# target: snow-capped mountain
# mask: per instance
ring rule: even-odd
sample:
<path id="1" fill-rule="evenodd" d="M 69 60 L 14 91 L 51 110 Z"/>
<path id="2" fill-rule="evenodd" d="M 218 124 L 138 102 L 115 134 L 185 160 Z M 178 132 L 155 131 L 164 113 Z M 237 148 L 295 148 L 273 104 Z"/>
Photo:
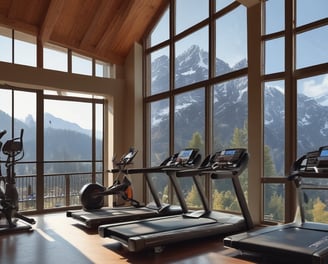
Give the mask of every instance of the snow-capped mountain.
<path id="1" fill-rule="evenodd" d="M 218 147 L 227 146 L 231 140 L 235 127 L 243 128 L 247 119 L 247 100 L 248 96 L 247 91 L 248 83 L 246 77 L 215 85 L 213 92 L 213 137 Z M 317 101 L 302 94 L 298 94 L 298 153 L 301 154 L 319 147 L 324 142 L 328 134 L 327 106 L 322 105 Z M 284 151 L 284 128 L 285 98 L 283 92 L 277 87 L 266 87 L 264 91 L 265 105 L 264 113 L 265 133 L 265 144 L 269 146 L 271 155 L 278 172 L 283 173 Z M 177 149 L 185 147 L 192 137 L 192 133 L 201 129 L 205 127 L 204 112 L 204 103 L 205 97 L 203 88 L 195 91 L 179 95 L 175 100 L 175 145 Z M 177 57 L 175 65 L 175 82 L 177 88 L 200 81 L 208 79 L 208 53 L 202 50 L 197 46 L 192 46 L 187 51 Z M 152 146 L 154 152 L 167 142 L 168 126 L 168 100 L 163 100 L 155 105 L 152 111 L 152 142 L 157 142 Z M 168 67 L 169 63 L 168 57 L 162 56 L 152 62 L 152 85 L 153 93 L 161 92 L 163 87 L 167 90 L 169 75 Z M 217 75 L 247 67 L 247 60 L 242 60 L 231 68 L 227 63 L 217 59 L 216 63 Z"/>

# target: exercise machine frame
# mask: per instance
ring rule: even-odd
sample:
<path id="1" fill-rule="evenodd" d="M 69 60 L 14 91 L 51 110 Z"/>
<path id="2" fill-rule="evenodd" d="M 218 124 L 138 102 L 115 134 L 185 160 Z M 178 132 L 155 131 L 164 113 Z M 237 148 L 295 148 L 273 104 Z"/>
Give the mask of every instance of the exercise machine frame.
<path id="1" fill-rule="evenodd" d="M 18 161 L 22 160 L 24 156 L 23 139 L 24 130 L 21 128 L 20 137 L 15 138 L 8 140 L 3 144 L 0 141 L 0 151 L 2 150 L 3 154 L 7 155 L 7 158 L 5 162 L 6 172 L 6 176 L 3 176 L 0 168 L 0 217 L 4 216 L 6 223 L 0 225 L 0 234 L 8 232 L 31 230 L 31 224 L 35 224 L 35 219 L 27 217 L 18 212 L 19 208 L 18 204 L 19 200 L 19 196 L 16 185 L 16 177 L 15 166 Z M 6 130 L 0 131 L 0 139 L 6 134 Z M 18 220 L 22 220 L 26 223 L 19 223 Z"/>

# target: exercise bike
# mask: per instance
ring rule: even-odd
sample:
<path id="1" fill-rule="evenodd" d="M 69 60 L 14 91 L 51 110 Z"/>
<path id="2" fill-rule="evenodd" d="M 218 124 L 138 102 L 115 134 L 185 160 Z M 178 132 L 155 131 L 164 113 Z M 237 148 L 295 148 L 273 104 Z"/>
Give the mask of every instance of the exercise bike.
<path id="1" fill-rule="evenodd" d="M 132 188 L 131 183 L 127 176 L 124 172 L 127 166 L 131 164 L 133 160 L 137 153 L 137 150 L 130 148 L 128 153 L 122 156 L 120 160 L 116 162 L 116 157 L 113 158 L 112 161 L 115 168 L 111 172 L 117 175 L 112 185 L 106 188 L 98 183 L 89 183 L 83 186 L 80 191 L 80 201 L 84 210 L 88 211 L 93 210 L 101 209 L 104 205 L 104 197 L 108 195 L 117 195 L 125 201 L 129 202 L 133 206 L 137 208 L 143 206 L 137 201 L 133 199 L 133 192 Z M 121 183 L 119 179 L 123 176 Z"/>
<path id="2" fill-rule="evenodd" d="M 22 160 L 24 156 L 23 141 L 23 136 L 24 130 L 21 128 L 20 137 L 8 140 L 3 144 L 0 140 L 0 152 L 2 146 L 2 151 L 7 157 L 5 162 L 6 172 L 6 176 L 2 176 L 1 167 L 0 165 L 0 220 L 4 215 L 6 223 L 0 225 L 0 233 L 3 233 L 7 231 L 19 231 L 32 229 L 30 225 L 18 224 L 19 219 L 29 224 L 35 224 L 35 220 L 18 213 L 19 208 L 18 204 L 19 200 L 18 192 L 16 187 L 15 170 L 15 165 L 18 161 Z M 0 131 L 0 139 L 6 134 L 6 130 Z"/>

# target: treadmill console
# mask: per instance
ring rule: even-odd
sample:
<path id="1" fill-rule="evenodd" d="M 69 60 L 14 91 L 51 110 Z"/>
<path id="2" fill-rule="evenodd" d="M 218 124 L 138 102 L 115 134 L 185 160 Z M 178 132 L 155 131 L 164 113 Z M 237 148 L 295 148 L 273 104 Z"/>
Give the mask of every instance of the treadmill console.
<path id="1" fill-rule="evenodd" d="M 220 151 L 216 152 L 211 158 L 210 163 L 213 165 L 211 166 L 217 169 L 231 169 L 239 167 L 242 162 L 246 158 L 247 154 L 247 153 L 246 149 L 242 148 L 238 148 L 234 149 L 227 149 Z"/>
<path id="2" fill-rule="evenodd" d="M 303 171 L 315 171 L 317 165 L 319 153 L 318 151 L 313 151 L 309 152 L 304 156 L 299 160 L 301 161 L 296 161 L 295 165 L 294 166 L 294 171 L 298 171 L 296 170 Z"/>
<path id="3" fill-rule="evenodd" d="M 317 168 L 324 168 L 328 169 L 328 146 L 324 146 L 319 148 L 319 155 L 317 159 Z"/>
<path id="4" fill-rule="evenodd" d="M 194 148 L 188 148 L 182 150 L 178 153 L 176 153 L 165 160 L 161 165 L 162 166 L 186 166 L 195 165 L 195 163 L 197 163 L 200 158 L 199 150 Z"/>
<path id="5" fill-rule="evenodd" d="M 319 150 L 311 151 L 306 154 L 296 161 L 295 162 L 293 167 L 293 171 L 317 172 L 327 172 L 328 170 L 328 146 L 324 146 L 319 148 Z"/>

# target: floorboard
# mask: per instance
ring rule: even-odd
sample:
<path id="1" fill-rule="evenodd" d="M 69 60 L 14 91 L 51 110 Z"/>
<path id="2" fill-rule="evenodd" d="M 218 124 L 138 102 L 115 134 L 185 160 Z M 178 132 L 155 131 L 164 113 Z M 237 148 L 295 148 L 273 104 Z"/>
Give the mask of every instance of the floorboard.
<path id="1" fill-rule="evenodd" d="M 182 243 L 175 245 L 167 246 L 162 253 L 155 254 L 152 250 L 136 253 L 129 252 L 116 241 L 108 238 L 101 238 L 96 231 L 90 231 L 80 226 L 71 218 L 67 218 L 65 212 L 57 213 L 33 216 L 37 222 L 31 231 L 12 234 L 4 234 L 0 236 L 0 263 L 17 264 L 31 263 L 36 264 L 57 264 L 76 263 L 81 264 L 100 263 L 136 263 L 174 263 L 178 264 L 187 263 L 200 263 L 205 264 L 218 263 L 223 264 L 227 263 L 232 264 L 255 263 L 247 260 L 238 258 L 238 252 L 232 249 L 227 249 L 223 247 L 222 242 L 219 238 L 204 239 Z"/>

